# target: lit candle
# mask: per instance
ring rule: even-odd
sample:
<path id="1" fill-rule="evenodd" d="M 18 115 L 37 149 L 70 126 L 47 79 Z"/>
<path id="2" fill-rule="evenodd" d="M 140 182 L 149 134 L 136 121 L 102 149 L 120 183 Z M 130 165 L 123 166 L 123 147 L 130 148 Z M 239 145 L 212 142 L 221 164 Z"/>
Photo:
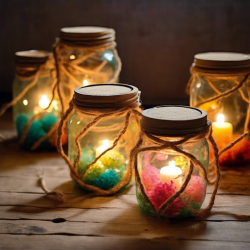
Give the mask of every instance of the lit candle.
<path id="1" fill-rule="evenodd" d="M 213 122 L 212 126 L 213 128 L 213 136 L 219 148 L 223 148 L 224 147 L 232 141 L 233 132 L 233 128 L 231 123 L 227 122 L 224 122 L 224 116 L 223 114 L 219 114 L 217 118 L 217 122 Z"/>
<path id="2" fill-rule="evenodd" d="M 162 183 L 166 183 L 170 185 L 172 180 L 173 184 L 173 186 L 177 188 L 177 191 L 181 186 L 182 184 L 181 177 L 177 178 L 175 178 L 179 176 L 182 174 L 182 170 L 179 168 L 175 166 L 175 162 L 174 161 L 170 161 L 172 162 L 169 162 L 169 166 L 162 167 L 160 170 L 160 180 Z"/>
<path id="3" fill-rule="evenodd" d="M 102 143 L 102 145 L 96 148 L 96 155 L 97 157 L 103 152 L 109 148 L 111 143 L 109 140 L 103 140 Z"/>
<path id="4" fill-rule="evenodd" d="M 44 109 L 48 107 L 46 106 L 48 106 L 50 101 L 48 99 L 46 95 L 42 95 L 42 97 L 40 101 L 39 102 L 39 106 Z"/>

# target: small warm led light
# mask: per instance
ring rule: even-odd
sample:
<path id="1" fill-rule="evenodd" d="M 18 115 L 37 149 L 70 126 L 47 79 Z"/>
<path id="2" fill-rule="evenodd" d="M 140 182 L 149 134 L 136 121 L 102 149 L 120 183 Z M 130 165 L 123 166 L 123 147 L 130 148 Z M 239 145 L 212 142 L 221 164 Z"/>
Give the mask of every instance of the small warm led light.
<path id="1" fill-rule="evenodd" d="M 77 124 L 80 124 L 80 121 L 78 121 Z"/>
<path id="2" fill-rule="evenodd" d="M 224 115 L 223 114 L 219 114 L 217 117 L 217 123 L 221 124 L 224 123 Z"/>
<path id="3" fill-rule="evenodd" d="M 44 109 L 48 107 L 46 106 L 48 106 L 50 101 L 48 99 L 46 95 L 42 95 L 42 97 L 40 101 L 39 102 L 39 106 Z"/>
<path id="4" fill-rule="evenodd" d="M 76 56 L 72 54 L 71 56 L 70 54 L 70 59 L 73 60 L 77 57 Z"/>
<path id="5" fill-rule="evenodd" d="M 89 83 L 87 79 L 86 79 L 84 80 L 83 81 L 83 86 L 85 86 L 89 85 Z"/>
<path id="6" fill-rule="evenodd" d="M 25 106 L 28 105 L 28 100 L 24 99 L 26 100 L 23 100 L 23 103 Z"/>
<path id="7" fill-rule="evenodd" d="M 201 83 L 199 83 L 201 82 L 197 83 L 196 87 L 199 88 L 201 87 Z"/>
<path id="8" fill-rule="evenodd" d="M 53 103 L 52 104 L 55 110 L 58 110 L 58 105 L 56 100 L 55 100 L 51 102 Z"/>

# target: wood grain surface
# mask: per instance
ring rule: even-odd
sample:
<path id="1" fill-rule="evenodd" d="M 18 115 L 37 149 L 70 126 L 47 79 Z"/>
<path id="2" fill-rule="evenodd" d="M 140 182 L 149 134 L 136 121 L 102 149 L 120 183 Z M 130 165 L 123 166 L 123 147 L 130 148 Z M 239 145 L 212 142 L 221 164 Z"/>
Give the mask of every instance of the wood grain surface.
<path id="1" fill-rule="evenodd" d="M 69 176 L 69 172 L 65 163 L 56 152 L 29 152 L 21 150 L 15 142 L 7 145 L 0 144 L 0 249 L 106 249 L 163 249 L 198 250 L 223 249 L 227 250 L 234 249 L 250 249 L 250 166 L 242 168 L 223 170 L 220 186 L 213 210 L 207 218 L 199 218 L 184 220 L 163 220 L 143 214 L 140 210 L 135 197 L 135 186 L 134 182 L 123 192 L 111 197 L 86 198 L 86 194 L 75 187 Z M 56 203 L 52 197 L 47 197 L 40 188 L 37 175 L 39 171 L 44 171 L 48 188 L 52 190 L 57 189 L 64 192 L 68 202 L 61 204 Z M 0 121 L 0 132 L 11 137 L 15 133 L 8 113 Z M 204 205 L 208 202 L 213 188 L 209 186 L 207 190 L 207 195 Z"/>

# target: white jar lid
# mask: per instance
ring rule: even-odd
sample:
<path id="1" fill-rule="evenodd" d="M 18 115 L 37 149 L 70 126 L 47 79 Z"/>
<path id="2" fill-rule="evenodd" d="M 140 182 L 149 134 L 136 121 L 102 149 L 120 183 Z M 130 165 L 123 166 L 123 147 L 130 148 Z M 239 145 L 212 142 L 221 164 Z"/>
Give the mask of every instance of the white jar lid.
<path id="1" fill-rule="evenodd" d="M 198 67 L 210 69 L 239 69 L 250 68 L 250 55 L 248 54 L 229 52 L 208 52 L 206 53 L 200 53 L 195 55 L 194 58 L 194 63 L 196 67 Z"/>

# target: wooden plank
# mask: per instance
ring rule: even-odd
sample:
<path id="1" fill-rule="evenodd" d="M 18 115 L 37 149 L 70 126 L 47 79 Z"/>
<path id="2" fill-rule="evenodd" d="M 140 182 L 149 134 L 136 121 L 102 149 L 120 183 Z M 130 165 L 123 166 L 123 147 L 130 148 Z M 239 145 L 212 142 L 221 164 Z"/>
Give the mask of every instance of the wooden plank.
<path id="1" fill-rule="evenodd" d="M 90 235 L 97 236 L 114 236 L 118 237 L 127 236 L 131 236 L 141 238 L 150 238 L 150 239 L 167 237 L 173 239 L 192 239 L 218 241 L 245 242 L 250 242 L 249 234 L 241 232 L 248 232 L 250 229 L 250 222 L 225 221 L 221 222 L 207 221 L 208 222 L 200 221 L 161 221 L 157 220 L 148 222 L 146 217 L 144 217 L 140 224 L 121 224 L 117 224 L 116 219 L 112 219 L 107 223 L 97 222 L 99 223 L 85 222 L 72 222 L 66 221 L 59 224 L 48 221 L 39 221 L 27 220 L 20 220 L 16 221 L 8 220 L 1 220 L 0 229 L 0 234 L 17 234 L 32 235 L 43 234 L 47 235 L 56 234 L 62 234 L 86 236 Z"/>
<path id="2" fill-rule="evenodd" d="M 124 195 L 120 194 L 115 196 L 107 197 L 102 197 L 88 198 L 82 197 L 80 201 L 62 204 L 57 204 L 54 200 L 40 194 L 18 193 L 8 193 L 2 192 L 0 195 L 0 206 L 19 206 L 36 207 L 47 208 L 64 207 L 93 209 L 94 208 L 121 208 L 125 209 L 134 208 L 138 208 L 138 204 L 134 195 Z M 250 202 L 250 196 L 232 195 L 219 195 L 216 197 L 215 204 L 213 210 L 219 213 L 224 213 L 226 212 L 231 213 L 237 217 L 237 215 L 244 215 L 249 216 L 250 214 L 249 206 Z M 210 197 L 210 195 L 207 195 L 204 205 L 207 205 Z M 70 194 L 67 198 L 74 198 Z"/>
<path id="3" fill-rule="evenodd" d="M 119 224 L 139 224 L 141 220 L 144 220 L 146 216 L 148 221 L 157 219 L 151 216 L 145 215 L 136 204 L 128 208 L 120 208 L 110 207 L 86 209 L 82 208 L 56 208 L 52 209 L 44 208 L 17 206 L 19 207 L 5 206 L 0 206 L 0 220 L 6 219 L 13 220 L 25 219 L 30 220 L 47 220 L 51 221 L 58 218 L 62 218 L 68 221 L 72 221 L 101 222 L 106 222 L 115 217 Z M 215 207 L 209 216 L 205 218 L 195 218 L 189 220 L 205 220 L 212 221 L 225 220 L 250 221 L 250 215 L 249 208 L 245 206 L 240 209 L 240 211 L 238 207 L 230 206 L 232 207 Z"/>
<path id="4" fill-rule="evenodd" d="M 112 249 L 121 250 L 126 249 L 124 250 L 153 249 L 166 249 L 164 250 L 173 249 L 198 250 L 209 250 L 213 249 L 228 250 L 245 250 L 250 248 L 250 244 L 246 242 L 215 241 L 191 240 L 180 240 L 182 239 L 175 240 L 167 238 L 143 239 L 131 237 L 106 237 L 84 236 L 51 235 L 0 235 L 0 249 L 19 249 L 30 250 L 28 249 L 41 250 L 47 249 L 54 250 L 65 250 L 70 248 L 75 250 L 90 249 L 95 249 L 108 250 Z"/>
<path id="5" fill-rule="evenodd" d="M 32 175 L 19 175 L 21 176 L 14 175 L 0 175 L 0 191 L 13 192 L 23 192 L 40 193 L 44 193 L 38 183 L 37 169 L 32 168 Z M 68 169 L 58 166 L 56 166 L 46 171 L 46 179 L 45 177 L 47 187 L 51 190 L 57 189 L 65 193 L 70 193 L 74 194 L 76 193 L 80 194 L 81 193 L 78 188 L 76 188 L 70 178 Z M 250 177 L 248 178 L 245 176 L 237 176 L 235 177 L 228 175 L 227 179 L 222 179 L 219 186 L 218 194 L 243 194 L 250 195 L 250 184 L 248 184 Z M 135 195 L 135 187 L 133 187 L 126 193 Z M 211 194 L 213 190 L 213 186 L 208 186 L 207 193 Z M 132 184 L 135 182 L 133 180 Z M 59 175 L 58 177 L 57 172 Z"/>

